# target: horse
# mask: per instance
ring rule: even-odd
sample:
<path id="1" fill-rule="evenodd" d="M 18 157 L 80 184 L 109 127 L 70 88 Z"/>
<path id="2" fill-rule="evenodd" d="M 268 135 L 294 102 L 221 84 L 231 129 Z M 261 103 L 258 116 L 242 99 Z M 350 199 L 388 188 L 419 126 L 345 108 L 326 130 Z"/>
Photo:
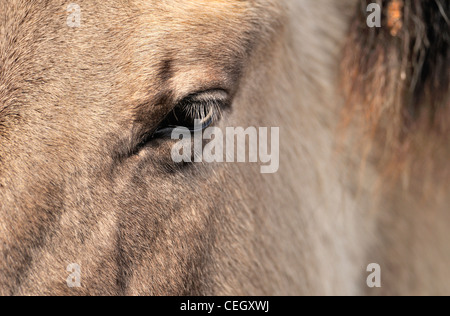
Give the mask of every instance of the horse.
<path id="1" fill-rule="evenodd" d="M 450 5 L 449 1 L 393 0 L 189 0 L 74 0 L 0 0 L 0 295 L 363 295 L 450 294 L 449 203 L 449 27 Z M 263 162 L 175 161 L 171 154 L 180 140 L 169 136 L 177 125 L 191 133 L 202 132 L 206 126 L 224 131 L 228 128 L 278 128 L 280 136 L 260 145 L 279 151 L 279 168 L 270 173 L 261 173 Z M 367 267 L 375 264 L 380 270 L 379 286 L 369 286 Z M 369 27 L 370 3 L 378 4 L 380 27 Z M 202 138 L 200 148 L 206 147 L 208 139 Z M 191 124 L 198 119 L 200 127 Z"/>

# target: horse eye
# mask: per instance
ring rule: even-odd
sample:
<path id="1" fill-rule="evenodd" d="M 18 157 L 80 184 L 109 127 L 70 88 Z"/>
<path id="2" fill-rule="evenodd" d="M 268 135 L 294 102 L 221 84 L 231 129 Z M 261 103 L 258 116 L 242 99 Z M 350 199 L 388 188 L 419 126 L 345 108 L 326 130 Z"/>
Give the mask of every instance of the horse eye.
<path id="1" fill-rule="evenodd" d="M 228 95 L 224 90 L 210 90 L 209 91 L 192 94 L 180 101 L 165 118 L 159 125 L 152 138 L 158 138 L 170 136 L 173 130 L 180 127 L 188 128 L 192 132 L 203 130 L 212 125 L 220 119 L 224 108 L 227 105 Z"/>

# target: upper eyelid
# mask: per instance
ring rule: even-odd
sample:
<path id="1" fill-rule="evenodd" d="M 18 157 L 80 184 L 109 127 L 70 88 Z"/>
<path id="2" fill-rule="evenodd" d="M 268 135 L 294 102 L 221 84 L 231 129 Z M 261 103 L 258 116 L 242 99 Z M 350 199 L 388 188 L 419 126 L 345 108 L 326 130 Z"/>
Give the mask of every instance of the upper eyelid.
<path id="1" fill-rule="evenodd" d="M 221 118 L 223 109 L 229 105 L 230 99 L 229 93 L 222 89 L 213 89 L 190 94 L 176 103 L 170 111 L 158 125 L 161 126 L 170 115 L 174 115 L 177 121 L 183 118 L 177 115 L 176 109 L 180 110 L 192 118 L 196 119 L 196 112 L 202 104 L 208 104 L 210 107 L 210 112 L 203 118 L 210 119 L 208 126 Z M 152 133 L 152 138 L 157 137 L 160 135 L 167 135 L 169 129 L 179 127 L 178 125 L 169 125 L 159 129 L 157 127 Z"/>
<path id="2" fill-rule="evenodd" d="M 213 121 L 221 118 L 223 109 L 226 105 L 227 96 L 223 93 L 221 96 L 209 94 L 203 94 L 200 96 L 196 96 L 189 99 L 179 104 L 184 112 L 192 118 L 199 118 L 204 119 L 206 114 L 206 117 L 211 116 Z"/>
<path id="3" fill-rule="evenodd" d="M 177 102 L 168 114 L 168 115 L 176 109 L 181 108 L 187 113 L 195 113 L 196 107 L 207 104 L 213 108 L 217 114 L 214 118 L 220 118 L 223 110 L 229 106 L 230 98 L 228 92 L 222 89 L 213 89 L 191 94 L 181 100 L 182 101 Z"/>
<path id="4" fill-rule="evenodd" d="M 201 102 L 202 101 L 208 101 L 212 99 L 219 101 L 228 99 L 228 93 L 224 90 L 215 89 L 213 90 L 209 90 L 199 93 L 197 93 L 192 96 L 192 100 L 195 101 Z"/>
<path id="5" fill-rule="evenodd" d="M 208 89 L 210 90 L 206 90 L 193 93 L 179 100 L 176 104 L 177 105 L 183 102 L 203 102 L 216 101 L 226 103 L 229 99 L 229 94 L 226 90 L 220 89 Z"/>

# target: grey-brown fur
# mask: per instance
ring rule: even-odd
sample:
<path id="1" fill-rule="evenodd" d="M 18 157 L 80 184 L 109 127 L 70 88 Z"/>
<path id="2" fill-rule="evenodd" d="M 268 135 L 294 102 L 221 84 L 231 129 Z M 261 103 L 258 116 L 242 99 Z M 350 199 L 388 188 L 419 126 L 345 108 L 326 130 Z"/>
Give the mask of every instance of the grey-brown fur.
<path id="1" fill-rule="evenodd" d="M 361 151 L 360 143 L 367 140 L 358 126 L 359 114 L 347 125 L 345 138 L 339 133 L 347 96 L 340 83 L 350 82 L 341 69 L 359 1 L 305 0 L 216 0 L 140 0 L 76 1 L 82 8 L 81 28 L 69 28 L 66 24 L 68 2 L 59 0 L 0 0 L 0 295 L 83 295 L 310 294 L 449 294 L 448 191 L 447 181 L 435 181 L 431 172 L 426 199 L 414 193 L 424 188 L 393 181 L 389 190 L 378 189 L 385 178 L 378 145 L 371 146 L 376 152 Z M 280 171 L 273 175 L 260 175 L 259 166 L 249 164 L 175 165 L 170 158 L 171 141 L 159 140 L 140 146 L 177 101 L 191 93 L 218 87 L 228 91 L 233 102 L 217 126 L 281 126 Z M 373 262 L 382 264 L 384 288 L 370 291 L 366 286 L 366 266 Z M 82 288 L 68 288 L 66 267 L 73 262 L 82 267 Z M 436 155 L 416 158 L 437 165 L 449 157 L 447 147 Z M 423 179 L 420 173 L 408 173 L 413 184 Z"/>

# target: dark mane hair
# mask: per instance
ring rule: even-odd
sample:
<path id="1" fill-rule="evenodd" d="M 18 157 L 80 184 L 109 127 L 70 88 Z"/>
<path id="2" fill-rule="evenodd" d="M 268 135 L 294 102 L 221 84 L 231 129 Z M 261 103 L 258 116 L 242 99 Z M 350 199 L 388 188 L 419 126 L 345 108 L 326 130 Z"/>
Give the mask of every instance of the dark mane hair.
<path id="1" fill-rule="evenodd" d="M 343 59 L 342 68 L 343 87 L 348 106 L 345 112 L 348 121 L 357 117 L 363 118 L 362 123 L 370 137 L 377 139 L 385 149 L 389 150 L 389 160 L 395 155 L 395 169 L 400 170 L 399 165 L 403 165 L 406 158 L 418 161 L 420 156 L 427 157 L 430 152 L 449 140 L 450 122 L 449 86 L 450 82 L 449 72 L 450 68 L 450 1 L 442 0 L 377 0 L 382 9 L 381 28 L 372 28 L 367 25 L 368 12 L 366 7 L 374 1 L 361 0 L 350 28 Z M 396 10 L 397 22 L 395 31 L 392 22 L 392 10 Z"/>

